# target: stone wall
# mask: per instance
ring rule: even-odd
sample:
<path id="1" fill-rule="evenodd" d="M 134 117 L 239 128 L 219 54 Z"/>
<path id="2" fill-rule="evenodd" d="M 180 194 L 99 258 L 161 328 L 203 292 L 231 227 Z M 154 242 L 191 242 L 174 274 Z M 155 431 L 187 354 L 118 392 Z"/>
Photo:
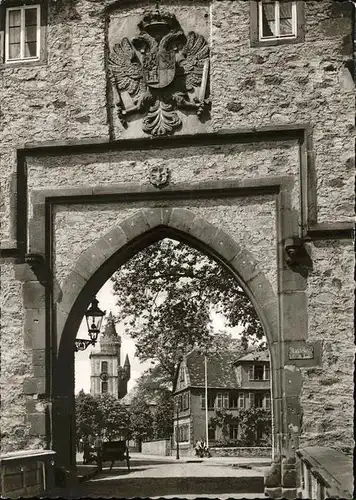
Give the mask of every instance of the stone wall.
<path id="1" fill-rule="evenodd" d="M 156 440 L 142 443 L 142 453 L 144 454 L 148 454 L 162 456 L 170 456 L 171 454 L 171 440 L 169 439 L 165 439 L 163 440 Z"/>
<path id="2" fill-rule="evenodd" d="M 213 457 L 245 457 L 268 458 L 272 458 L 272 448 L 262 447 L 223 447 L 221 448 L 215 447 L 210 448 L 210 452 Z"/>

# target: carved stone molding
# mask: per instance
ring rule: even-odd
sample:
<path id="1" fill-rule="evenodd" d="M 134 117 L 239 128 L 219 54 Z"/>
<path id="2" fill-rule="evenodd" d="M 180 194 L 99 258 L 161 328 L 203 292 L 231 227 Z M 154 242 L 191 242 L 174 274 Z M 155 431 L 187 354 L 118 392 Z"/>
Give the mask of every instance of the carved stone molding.
<path id="1" fill-rule="evenodd" d="M 157 188 L 161 188 L 167 185 L 168 185 L 170 178 L 170 171 L 168 167 L 164 166 L 155 166 L 153 167 L 152 167 L 149 173 L 149 180 L 151 184 Z"/>
<path id="2" fill-rule="evenodd" d="M 312 268 L 312 261 L 304 245 L 305 241 L 298 237 L 292 237 L 286 239 L 284 243 L 284 251 L 285 261 L 288 266 L 294 271 L 300 273 L 302 276 L 307 277 L 308 273 Z"/>
<path id="3" fill-rule="evenodd" d="M 43 256 L 39 254 L 31 253 L 26 253 L 25 256 L 24 261 L 28 264 L 40 283 L 45 286 L 47 282 L 48 274 L 47 267 Z"/>
<path id="4" fill-rule="evenodd" d="M 172 134 L 183 126 L 178 110 L 195 113 L 201 121 L 208 110 L 210 103 L 208 98 L 209 50 L 208 44 L 202 35 L 192 31 L 185 34 L 174 14 L 157 10 L 146 13 L 138 25 L 140 33 L 130 39 L 125 37 L 113 45 L 108 61 L 109 71 L 119 117 L 123 126 L 128 127 L 127 115 L 144 115 L 142 129 L 147 135 L 156 136 Z"/>

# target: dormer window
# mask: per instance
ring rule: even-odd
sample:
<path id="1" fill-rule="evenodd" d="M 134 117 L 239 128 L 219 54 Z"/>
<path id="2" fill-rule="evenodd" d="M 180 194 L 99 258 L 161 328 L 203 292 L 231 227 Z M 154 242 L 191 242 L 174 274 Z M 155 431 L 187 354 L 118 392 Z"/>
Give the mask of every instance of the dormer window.
<path id="1" fill-rule="evenodd" d="M 269 366 L 265 364 L 253 364 L 255 365 L 250 365 L 248 372 L 248 379 L 257 381 L 260 380 L 260 381 L 265 380 L 269 380 L 270 376 L 270 373 Z"/>

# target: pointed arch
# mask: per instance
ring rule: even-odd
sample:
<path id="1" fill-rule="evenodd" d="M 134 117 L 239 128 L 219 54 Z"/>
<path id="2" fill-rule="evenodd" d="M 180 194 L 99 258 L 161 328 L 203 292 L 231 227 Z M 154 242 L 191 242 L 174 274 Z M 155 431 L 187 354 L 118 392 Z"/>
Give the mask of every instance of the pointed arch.
<path id="1" fill-rule="evenodd" d="M 80 255 L 64 283 L 57 299 L 57 325 L 56 332 L 59 357 L 64 349 L 73 349 L 74 339 L 84 312 L 92 297 L 119 267 L 140 250 L 157 241 L 166 237 L 172 237 L 184 242 L 210 256 L 229 269 L 234 275 L 250 299 L 260 318 L 268 341 L 270 345 L 278 340 L 277 327 L 278 318 L 277 297 L 270 283 L 256 261 L 248 251 L 225 232 L 194 213 L 192 210 L 179 208 L 156 208 L 143 210 L 122 222 L 99 239 Z"/>

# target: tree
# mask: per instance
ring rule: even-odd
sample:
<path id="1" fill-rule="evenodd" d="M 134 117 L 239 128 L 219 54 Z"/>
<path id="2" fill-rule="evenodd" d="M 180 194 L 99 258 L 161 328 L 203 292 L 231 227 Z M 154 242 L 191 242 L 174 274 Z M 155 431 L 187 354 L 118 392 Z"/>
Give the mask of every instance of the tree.
<path id="1" fill-rule="evenodd" d="M 130 405 L 130 437 L 131 437 L 138 441 L 140 445 L 143 440 L 147 440 L 153 438 L 153 414 L 149 404 L 143 399 L 139 397 L 134 397 Z"/>
<path id="2" fill-rule="evenodd" d="M 154 412 L 154 439 L 163 439 L 170 438 L 173 432 L 173 424 L 174 402 L 173 397 L 171 391 L 166 390 L 161 392 L 158 397 L 156 401 L 156 406 Z"/>
<path id="3" fill-rule="evenodd" d="M 269 436 L 271 435 L 271 430 L 272 422 L 271 411 L 267 409 L 258 407 L 251 407 L 253 408 L 240 409 L 238 413 L 238 419 L 241 431 L 240 440 L 241 446 L 254 446 L 262 444 L 259 437 L 263 433 Z"/>
<path id="4" fill-rule="evenodd" d="M 75 398 L 76 420 L 76 427 L 77 437 L 86 436 L 104 432 L 110 441 L 115 435 L 128 437 L 130 421 L 129 415 L 127 409 L 115 398 L 108 394 L 98 396 L 86 395 L 82 389 Z"/>
<path id="5" fill-rule="evenodd" d="M 76 426 L 76 433 L 78 438 L 94 434 L 100 431 L 101 419 L 101 412 L 99 407 L 98 400 L 91 395 L 85 393 L 82 389 L 75 398 Z"/>
<path id="6" fill-rule="evenodd" d="M 104 394 L 97 397 L 98 405 L 101 417 L 100 424 L 100 430 L 105 432 L 106 437 L 110 440 L 117 438 L 123 438 L 127 439 L 129 437 L 130 429 L 130 418 L 128 410 L 116 398 L 109 394 Z"/>
<path id="7" fill-rule="evenodd" d="M 260 343 L 264 341 L 263 329 L 253 306 L 231 273 L 224 267 L 200 252 L 180 242 L 166 238 L 151 245 L 138 253 L 117 271 L 112 278 L 114 292 L 117 297 L 117 303 L 120 307 L 119 319 L 124 321 L 126 331 L 136 342 L 136 354 L 141 361 L 152 359 L 159 363 L 173 382 L 179 355 L 195 347 L 205 348 L 212 343 L 212 312 L 225 314 L 228 327 L 240 325 L 243 329 L 243 336 L 249 338 L 252 343 Z"/>

